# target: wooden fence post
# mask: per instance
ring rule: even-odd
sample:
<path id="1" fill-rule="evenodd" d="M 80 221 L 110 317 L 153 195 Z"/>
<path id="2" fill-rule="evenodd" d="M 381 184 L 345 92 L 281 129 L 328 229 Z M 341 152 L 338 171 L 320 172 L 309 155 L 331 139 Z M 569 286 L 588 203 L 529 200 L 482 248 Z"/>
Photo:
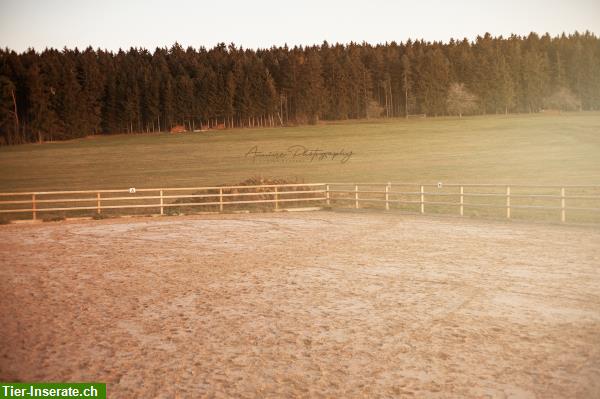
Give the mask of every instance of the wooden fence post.
<path id="1" fill-rule="evenodd" d="M 99 191 L 97 194 L 97 214 L 101 214 L 101 194 Z"/>
<path id="2" fill-rule="evenodd" d="M 275 187 L 275 210 L 278 210 L 279 209 L 278 198 L 278 187 Z"/>
<path id="3" fill-rule="evenodd" d="M 36 194 L 32 194 L 32 219 L 35 221 L 37 217 L 36 206 Z"/>
<path id="4" fill-rule="evenodd" d="M 565 197 L 565 189 L 563 186 L 561 189 L 561 222 L 566 222 L 566 218 Z"/>
<path id="5" fill-rule="evenodd" d="M 464 216 L 464 188 L 461 184 L 460 189 L 460 216 Z"/>
<path id="6" fill-rule="evenodd" d="M 219 188 L 219 208 L 220 212 L 223 212 L 223 189 L 221 188 Z"/>
<path id="7" fill-rule="evenodd" d="M 330 187 L 328 183 L 326 186 L 326 205 L 329 206 L 330 206 Z"/>
<path id="8" fill-rule="evenodd" d="M 386 211 L 389 211 L 390 207 L 389 206 L 389 193 L 391 184 L 389 181 L 385 188 L 385 207 Z"/>
<path id="9" fill-rule="evenodd" d="M 160 214 L 163 215 L 164 215 L 164 203 L 163 194 L 163 190 L 160 190 Z"/>
<path id="10" fill-rule="evenodd" d="M 359 207 L 359 198 L 358 189 L 358 185 L 355 185 L 355 209 L 358 209 Z"/>
<path id="11" fill-rule="evenodd" d="M 506 215 L 507 219 L 509 219 L 511 218 L 511 214 L 510 203 L 511 205 L 510 198 L 510 186 L 507 186 L 506 189 Z"/>
<path id="12" fill-rule="evenodd" d="M 424 187 L 422 184 L 420 187 L 420 194 L 421 192 L 420 201 L 421 208 L 420 210 L 421 214 L 423 214 L 425 213 L 425 209 L 424 192 Z"/>

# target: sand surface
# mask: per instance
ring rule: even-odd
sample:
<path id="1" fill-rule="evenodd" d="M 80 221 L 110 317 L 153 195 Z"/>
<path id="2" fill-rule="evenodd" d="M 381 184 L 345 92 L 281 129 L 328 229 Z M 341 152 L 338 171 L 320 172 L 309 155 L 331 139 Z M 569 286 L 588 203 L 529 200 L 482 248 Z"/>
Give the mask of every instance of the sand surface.
<path id="1" fill-rule="evenodd" d="M 110 398 L 284 397 L 569 398 L 600 398 L 600 229 L 373 213 L 314 212 L 289 214 L 264 214 L 118 219 L 0 226 L 0 381 L 106 381 Z"/>

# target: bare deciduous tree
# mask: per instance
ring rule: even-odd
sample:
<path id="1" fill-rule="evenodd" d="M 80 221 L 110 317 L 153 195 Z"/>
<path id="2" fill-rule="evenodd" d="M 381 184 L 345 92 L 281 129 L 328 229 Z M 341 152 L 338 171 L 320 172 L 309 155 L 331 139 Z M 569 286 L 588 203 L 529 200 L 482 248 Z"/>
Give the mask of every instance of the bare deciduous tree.
<path id="1" fill-rule="evenodd" d="M 471 111 L 477 106 L 477 97 L 465 88 L 464 83 L 452 83 L 449 88 L 447 100 L 447 109 L 450 114 L 457 115 L 462 118 L 463 113 Z"/>
<path id="2" fill-rule="evenodd" d="M 18 114 L 17 102 L 15 94 L 15 86 L 11 80 L 3 76 L 0 76 L 0 128 L 5 127 L 8 133 L 6 136 L 6 144 L 16 144 L 21 142 L 21 138 L 19 136 L 20 130 L 20 126 Z M 10 119 L 14 120 L 14 126 L 10 128 Z"/>
<path id="3" fill-rule="evenodd" d="M 572 111 L 580 109 L 581 105 L 581 101 L 575 96 L 572 91 L 565 87 L 561 87 L 549 97 L 546 99 L 545 104 L 546 107 L 552 109 L 556 109 L 560 111 Z"/>

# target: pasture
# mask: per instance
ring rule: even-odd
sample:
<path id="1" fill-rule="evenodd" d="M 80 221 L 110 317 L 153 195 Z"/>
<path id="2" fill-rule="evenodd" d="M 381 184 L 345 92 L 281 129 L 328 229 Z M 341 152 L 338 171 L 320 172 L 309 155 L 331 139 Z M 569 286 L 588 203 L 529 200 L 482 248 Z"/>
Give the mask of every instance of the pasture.
<path id="1" fill-rule="evenodd" d="M 556 184 L 600 184 L 600 113 L 567 113 L 559 115 L 521 115 L 473 117 L 461 119 L 449 118 L 345 122 L 299 127 L 213 131 L 202 133 L 125 135 L 93 137 L 65 142 L 24 145 L 0 148 L 0 192 L 25 191 L 203 186 L 219 184 L 234 184 L 257 175 L 312 182 L 426 182 Z M 280 159 L 246 156 L 254 146 L 262 153 L 286 152 L 293 145 L 325 151 L 353 151 L 349 161 L 300 157 Z"/>
<path id="2" fill-rule="evenodd" d="M 536 225 L 388 213 L 322 212 L 315 213 L 191 216 L 155 219 L 142 218 L 0 226 L 0 251 L 3 255 L 0 306 L 0 378 L 13 381 L 106 381 L 110 398 L 155 397 L 391 397 L 596 398 L 600 396 L 600 268 L 600 230 L 577 227 Z"/>

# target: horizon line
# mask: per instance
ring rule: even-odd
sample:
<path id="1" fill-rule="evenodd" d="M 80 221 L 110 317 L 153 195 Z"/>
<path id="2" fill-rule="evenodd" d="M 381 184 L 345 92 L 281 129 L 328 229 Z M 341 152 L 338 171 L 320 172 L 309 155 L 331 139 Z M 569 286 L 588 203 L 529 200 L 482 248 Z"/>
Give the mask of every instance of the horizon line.
<path id="1" fill-rule="evenodd" d="M 238 50 L 250 50 L 257 51 L 288 48 L 293 49 L 319 48 L 326 44 L 332 47 L 340 46 L 347 47 L 353 45 L 377 47 L 394 45 L 401 46 L 411 43 L 420 43 L 428 45 L 433 45 L 437 44 L 446 45 L 453 43 L 462 43 L 466 41 L 471 45 L 476 43 L 477 39 L 484 38 L 489 35 L 493 40 L 525 39 L 532 35 L 536 35 L 540 38 L 548 36 L 552 39 L 557 39 L 562 37 L 583 36 L 589 36 L 598 38 L 598 34 L 589 29 L 583 31 L 577 30 L 570 32 L 563 31 L 557 34 L 551 34 L 547 31 L 543 33 L 533 31 L 523 34 L 512 33 L 505 35 L 501 34 L 497 35 L 493 35 L 489 32 L 478 34 L 473 38 L 464 37 L 459 39 L 458 37 L 451 37 L 445 40 L 427 40 L 423 38 L 410 38 L 400 41 L 392 40 L 381 42 L 372 43 L 364 40 L 361 42 L 354 41 L 342 42 L 337 41 L 329 42 L 326 38 L 319 44 L 315 43 L 309 44 L 289 44 L 286 42 L 282 44 L 273 44 L 268 47 L 256 46 L 258 47 L 238 45 L 234 42 L 226 43 L 224 41 L 215 43 L 211 46 L 203 45 L 185 45 L 176 40 L 171 45 L 153 46 L 153 53 L 157 50 L 169 50 L 178 45 L 183 49 L 190 49 L 198 50 L 202 49 L 211 50 L 224 45 L 227 49 L 232 46 Z M 120 47 L 110 49 L 106 47 L 95 46 L 88 44 L 89 45 L 78 47 L 80 46 L 69 47 L 65 45 L 61 48 L 51 46 L 47 46 L 41 49 L 35 46 L 29 46 L 22 50 L 16 50 L 7 46 L 0 47 L 0 50 L 22 54 L 30 53 L 32 49 L 36 53 L 41 53 L 49 51 L 62 51 L 66 50 L 71 51 L 86 51 L 91 48 L 94 51 L 102 51 L 108 53 L 135 50 L 144 50 L 151 51 L 149 47 L 138 46 Z"/>

